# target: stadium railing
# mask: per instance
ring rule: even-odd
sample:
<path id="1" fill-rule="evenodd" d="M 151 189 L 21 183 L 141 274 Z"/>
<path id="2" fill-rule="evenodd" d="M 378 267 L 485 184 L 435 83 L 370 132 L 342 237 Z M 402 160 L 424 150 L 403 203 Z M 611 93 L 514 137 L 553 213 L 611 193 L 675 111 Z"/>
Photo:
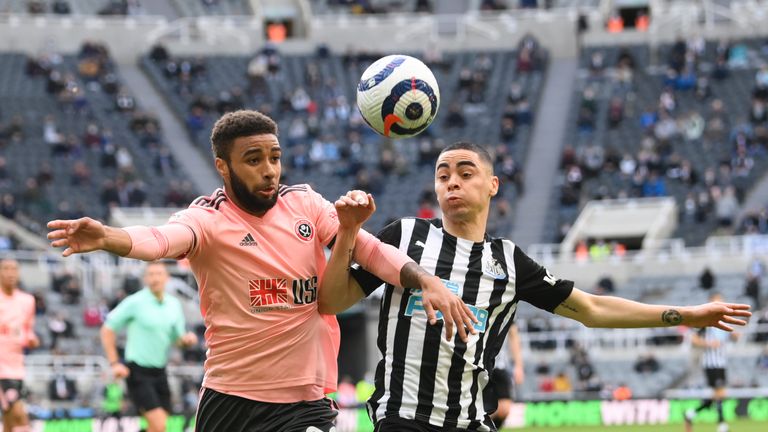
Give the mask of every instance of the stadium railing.
<path id="1" fill-rule="evenodd" d="M 546 351 L 554 355 L 567 353 L 574 341 L 578 341 L 579 345 L 588 350 L 598 352 L 602 355 L 618 357 L 627 356 L 635 356 L 638 350 L 654 349 L 660 345 L 655 341 L 665 337 L 679 337 L 680 342 L 665 346 L 675 349 L 680 354 L 685 354 L 690 352 L 692 348 L 690 341 L 686 336 L 687 331 L 672 327 L 668 328 L 646 329 L 593 329 L 587 328 L 573 321 L 562 320 L 558 321 L 557 330 L 547 331 L 520 331 L 521 346 L 528 351 Z M 738 330 L 741 337 L 735 344 L 737 350 L 742 354 L 749 352 L 756 355 L 763 346 L 759 343 L 753 343 L 757 335 L 768 333 L 768 324 L 758 324 L 753 319 L 748 325 Z M 563 329 L 562 325 L 570 326 Z"/>
<path id="2" fill-rule="evenodd" d="M 528 255 L 543 265 L 547 266 L 556 274 L 573 279 L 581 286 L 591 286 L 601 277 L 609 275 L 617 282 L 624 282 L 630 277 L 641 272 L 647 275 L 694 275 L 699 273 L 703 267 L 709 266 L 723 273 L 734 273 L 743 271 L 753 257 L 763 256 L 768 253 L 768 235 L 709 237 L 702 247 L 686 247 L 682 239 L 666 239 L 655 244 L 653 249 L 629 250 L 622 256 L 613 255 L 604 259 L 596 260 L 579 257 L 572 253 L 561 253 L 559 244 L 533 244 L 527 250 Z"/>

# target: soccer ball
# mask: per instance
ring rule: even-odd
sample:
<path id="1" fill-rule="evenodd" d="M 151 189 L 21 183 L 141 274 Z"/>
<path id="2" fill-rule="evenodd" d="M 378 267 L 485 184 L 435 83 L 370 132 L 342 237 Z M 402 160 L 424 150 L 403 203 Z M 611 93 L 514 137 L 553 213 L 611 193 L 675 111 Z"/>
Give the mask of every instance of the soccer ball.
<path id="1" fill-rule="evenodd" d="M 357 105 L 364 119 L 372 129 L 384 136 L 392 138 L 403 138 L 413 136 L 424 130 L 434 119 L 438 111 L 440 98 L 438 84 L 431 70 L 421 60 L 405 55 L 389 55 L 378 60 L 365 70 L 357 87 Z"/>

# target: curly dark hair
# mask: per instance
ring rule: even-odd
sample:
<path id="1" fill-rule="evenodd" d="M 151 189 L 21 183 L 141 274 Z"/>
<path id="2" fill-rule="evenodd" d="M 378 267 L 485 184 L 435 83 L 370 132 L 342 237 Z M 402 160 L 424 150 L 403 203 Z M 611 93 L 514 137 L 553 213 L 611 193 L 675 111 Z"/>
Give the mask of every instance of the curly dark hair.
<path id="1" fill-rule="evenodd" d="M 211 146 L 214 157 L 219 158 L 229 162 L 231 147 L 235 139 L 254 135 L 269 134 L 278 135 L 278 128 L 276 123 L 268 116 L 260 112 L 252 110 L 239 110 L 224 114 L 214 125 L 211 135 Z"/>

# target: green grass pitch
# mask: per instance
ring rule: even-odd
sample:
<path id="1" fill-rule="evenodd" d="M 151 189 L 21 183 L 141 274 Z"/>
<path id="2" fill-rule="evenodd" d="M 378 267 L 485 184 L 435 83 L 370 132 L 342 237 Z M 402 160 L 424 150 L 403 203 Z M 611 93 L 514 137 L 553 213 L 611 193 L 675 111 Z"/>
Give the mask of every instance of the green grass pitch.
<path id="1" fill-rule="evenodd" d="M 501 429 L 502 432 L 591 432 L 599 431 L 610 432 L 684 432 L 684 427 L 681 423 L 674 425 L 650 425 L 628 426 L 603 426 L 597 427 L 593 426 L 575 427 L 558 427 L 556 428 L 546 427 L 518 428 L 514 429 Z M 730 423 L 730 432 L 768 432 L 768 422 L 762 422 L 746 420 L 739 420 Z M 702 423 L 698 424 L 694 423 L 693 432 L 716 432 L 717 428 L 717 424 L 707 423 Z"/>

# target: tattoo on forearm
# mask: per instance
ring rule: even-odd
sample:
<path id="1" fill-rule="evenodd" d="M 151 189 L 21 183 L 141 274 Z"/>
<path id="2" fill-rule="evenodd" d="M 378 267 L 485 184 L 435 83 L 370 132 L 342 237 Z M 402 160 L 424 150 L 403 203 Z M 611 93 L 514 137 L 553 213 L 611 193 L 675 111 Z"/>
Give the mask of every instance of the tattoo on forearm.
<path id="1" fill-rule="evenodd" d="M 562 307 L 571 311 L 575 313 L 578 313 L 578 310 L 574 307 L 566 302 L 563 302 L 559 305 Z"/>
<path id="2" fill-rule="evenodd" d="M 682 324 L 683 318 L 679 311 L 673 309 L 663 311 L 662 316 L 662 322 L 669 325 L 677 325 Z"/>
<path id="3" fill-rule="evenodd" d="M 427 276 L 432 276 L 418 265 L 412 262 L 407 264 L 401 269 L 400 276 L 400 281 L 403 287 L 406 288 L 418 289 L 421 288 L 420 277 Z"/>
<path id="4" fill-rule="evenodd" d="M 353 261 L 353 253 L 354 249 L 353 248 L 349 248 L 348 251 L 348 255 L 347 266 L 346 266 L 348 273 L 350 269 Z"/>

